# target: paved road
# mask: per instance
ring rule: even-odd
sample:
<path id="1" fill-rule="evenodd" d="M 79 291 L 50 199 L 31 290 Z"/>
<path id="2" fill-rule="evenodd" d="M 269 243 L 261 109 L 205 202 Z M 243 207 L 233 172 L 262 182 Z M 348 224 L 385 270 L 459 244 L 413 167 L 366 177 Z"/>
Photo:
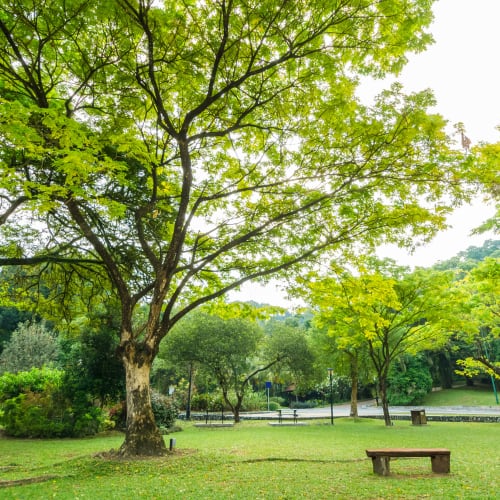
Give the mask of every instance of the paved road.
<path id="1" fill-rule="evenodd" d="M 438 415 L 452 415 L 489 416 L 500 417 L 500 405 L 493 404 L 490 406 L 478 406 L 474 407 L 464 406 L 450 406 L 446 407 L 422 406 L 398 406 L 390 407 L 390 415 L 410 415 L 412 410 L 419 410 L 424 409 L 427 416 Z M 331 410 L 330 406 L 318 408 L 298 409 L 299 418 L 329 418 Z M 363 401 L 358 404 L 358 416 L 375 416 L 383 414 L 382 408 L 376 405 L 375 401 Z M 242 417 L 263 419 L 264 418 L 276 418 L 278 412 L 273 411 L 269 412 L 250 412 L 241 414 Z M 343 404 L 333 406 L 334 417 L 348 417 L 350 413 L 350 404 Z"/>

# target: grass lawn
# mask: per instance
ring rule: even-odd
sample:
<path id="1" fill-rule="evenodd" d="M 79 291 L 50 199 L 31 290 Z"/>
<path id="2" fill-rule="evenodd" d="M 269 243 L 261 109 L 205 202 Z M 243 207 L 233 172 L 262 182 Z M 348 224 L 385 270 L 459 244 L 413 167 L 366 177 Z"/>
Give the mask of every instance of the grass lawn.
<path id="1" fill-rule="evenodd" d="M 439 390 L 431 393 L 425 398 L 425 406 L 496 406 L 496 398 L 491 384 L 482 384 L 470 387 L 464 385 L 447 390 Z"/>
<path id="2" fill-rule="evenodd" d="M 412 426 L 406 421 L 399 421 L 387 429 L 380 420 L 338 418 L 333 427 L 326 421 L 315 421 L 303 426 L 270 427 L 266 422 L 245 422 L 233 428 L 199 429 L 186 422 L 183 431 L 166 437 L 176 439 L 176 451 L 165 458 L 131 461 L 110 460 L 94 454 L 120 446 L 123 437 L 118 434 L 78 440 L 26 440 L 0 439 L 0 499 L 39 499 L 51 498 L 66 499 L 231 499 L 407 499 L 425 498 L 446 499 L 497 499 L 500 489 L 500 428 L 498 424 L 476 423 L 431 423 L 425 426 Z M 446 447 L 451 449 L 451 474 L 440 475 L 432 474 L 429 458 L 391 460 L 391 477 L 373 475 L 371 461 L 364 455 L 367 447 L 392 447 Z M 50 479 L 35 483 L 6 486 L 8 480 L 37 480 L 44 477 Z"/>

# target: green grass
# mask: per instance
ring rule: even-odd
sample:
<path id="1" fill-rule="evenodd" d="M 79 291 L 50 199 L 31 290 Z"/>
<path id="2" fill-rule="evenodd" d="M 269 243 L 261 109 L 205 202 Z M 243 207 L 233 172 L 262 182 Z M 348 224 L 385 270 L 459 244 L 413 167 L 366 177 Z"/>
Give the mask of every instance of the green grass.
<path id="1" fill-rule="evenodd" d="M 407 422 L 397 421 L 393 427 L 386 428 L 380 420 L 337 419 L 334 426 L 322 421 L 314 421 L 305 426 L 271 427 L 265 422 L 246 422 L 233 428 L 201 429 L 185 423 L 183 431 L 172 435 L 177 441 L 176 452 L 160 459 L 121 461 L 97 457 L 94 453 L 119 447 L 123 436 L 116 434 L 81 440 L 26 440 L 0 439 L 0 477 L 2 481 L 47 477 L 51 479 L 42 482 L 0 488 L 0 499 L 119 499 L 123 498 L 142 499 L 314 499 L 445 498 L 498 499 L 500 470 L 498 446 L 500 430 L 499 424 L 471 423 L 431 423 L 426 426 L 412 426 Z M 392 474 L 389 478 L 373 475 L 371 463 L 365 456 L 365 448 L 391 446 L 446 447 L 451 449 L 451 475 L 432 475 L 429 458 L 398 460 L 391 463 Z"/>
<path id="2" fill-rule="evenodd" d="M 496 405 L 496 399 L 491 385 L 481 385 L 470 387 L 464 385 L 454 388 L 430 393 L 426 398 L 424 404 L 427 406 L 492 406 Z"/>

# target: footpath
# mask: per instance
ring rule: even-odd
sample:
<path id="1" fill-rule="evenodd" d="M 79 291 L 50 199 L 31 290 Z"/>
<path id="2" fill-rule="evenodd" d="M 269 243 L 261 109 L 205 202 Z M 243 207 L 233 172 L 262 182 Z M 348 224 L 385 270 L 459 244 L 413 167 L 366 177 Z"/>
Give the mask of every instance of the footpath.
<path id="1" fill-rule="evenodd" d="M 391 406 L 389 410 L 392 420 L 412 420 L 412 412 L 418 411 L 424 412 L 426 421 L 456 421 L 487 422 L 500 422 L 500 405 L 480 406 L 403 406 Z M 377 406 L 375 400 L 363 401 L 358 403 L 358 416 L 364 418 L 383 418 L 383 412 L 381 406 Z M 316 408 L 297 409 L 298 420 L 323 419 L 331 417 L 331 408 L 328 406 Z M 278 411 L 263 412 L 245 412 L 241 414 L 242 420 L 278 420 Z M 334 418 L 345 417 L 350 417 L 350 404 L 333 405 L 333 414 Z"/>

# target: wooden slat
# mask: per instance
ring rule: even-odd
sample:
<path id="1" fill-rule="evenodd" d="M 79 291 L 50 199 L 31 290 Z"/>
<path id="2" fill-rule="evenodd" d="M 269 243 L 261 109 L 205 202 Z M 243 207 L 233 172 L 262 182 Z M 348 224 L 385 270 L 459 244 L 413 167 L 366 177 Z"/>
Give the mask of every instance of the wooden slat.
<path id="1" fill-rule="evenodd" d="M 367 456 L 372 457 L 380 456 L 399 457 L 420 457 L 440 455 L 450 455 L 450 450 L 442 448 L 392 448 L 388 449 L 367 449 L 366 452 Z"/>

